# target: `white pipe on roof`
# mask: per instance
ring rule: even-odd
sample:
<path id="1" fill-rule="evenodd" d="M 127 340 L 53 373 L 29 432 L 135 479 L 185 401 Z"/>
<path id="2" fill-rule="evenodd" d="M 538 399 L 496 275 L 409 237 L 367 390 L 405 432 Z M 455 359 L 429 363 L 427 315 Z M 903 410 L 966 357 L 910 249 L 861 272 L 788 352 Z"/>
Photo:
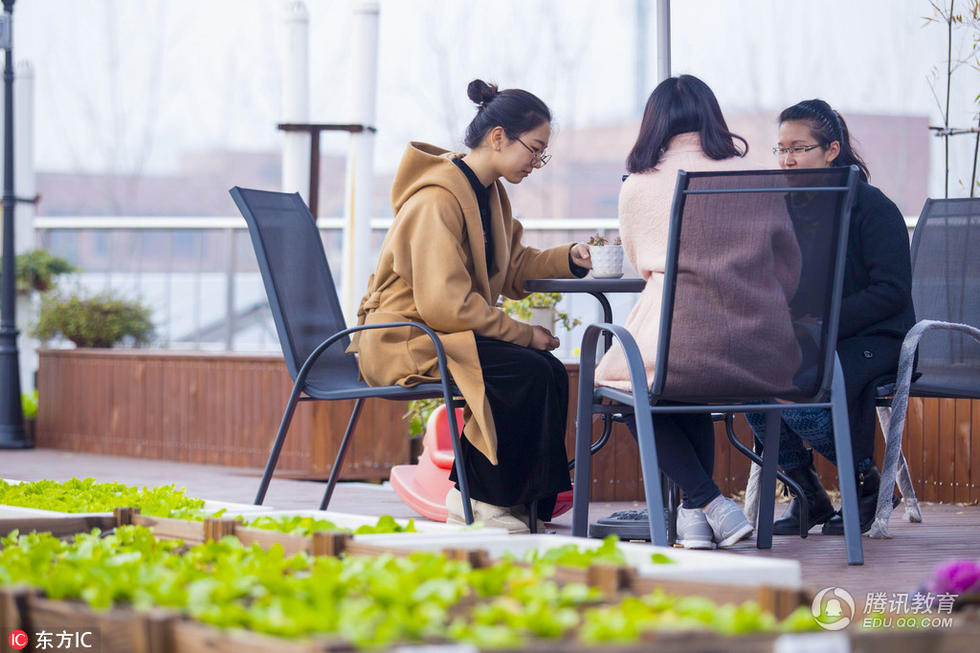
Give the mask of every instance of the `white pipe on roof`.
<path id="1" fill-rule="evenodd" d="M 375 1 L 362 0 L 354 8 L 352 55 L 349 88 L 349 104 L 352 123 L 372 128 L 351 134 L 347 168 L 346 194 L 342 251 L 343 262 L 341 302 L 348 324 L 353 322 L 360 301 L 367 289 L 367 279 L 373 268 L 371 237 L 371 206 L 374 172 L 374 152 L 378 58 L 379 4 Z"/>
<path id="2" fill-rule="evenodd" d="M 285 28 L 283 65 L 282 108 L 282 123 L 309 123 L 310 88 L 309 61 L 309 14 L 305 3 L 301 0 L 289 0 L 284 6 L 283 20 Z M 310 134 L 303 132 L 282 132 L 282 191 L 287 192 L 299 192 L 305 202 L 309 203 L 310 163 Z"/>
<path id="3" fill-rule="evenodd" d="M 671 76 L 671 41 L 670 18 L 670 0 L 657 0 L 657 30 L 658 74 L 658 83 L 663 81 Z"/>

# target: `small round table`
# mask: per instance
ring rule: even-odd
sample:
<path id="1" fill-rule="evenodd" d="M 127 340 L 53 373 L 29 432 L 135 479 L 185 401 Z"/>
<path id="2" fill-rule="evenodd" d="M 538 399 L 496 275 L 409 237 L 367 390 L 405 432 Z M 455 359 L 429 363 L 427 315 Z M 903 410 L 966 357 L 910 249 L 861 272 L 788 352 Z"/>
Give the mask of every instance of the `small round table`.
<path id="1" fill-rule="evenodd" d="M 613 323 L 612 309 L 605 293 L 639 293 L 645 288 L 646 280 L 637 277 L 610 279 L 599 279 L 587 277 L 579 279 L 540 279 L 530 280 L 525 283 L 525 290 L 537 292 L 584 293 L 590 294 L 598 300 L 602 308 L 604 322 Z M 649 539 L 648 515 L 646 509 L 617 512 L 599 520 L 590 526 L 590 535 L 598 538 L 612 533 L 623 539 Z M 611 416 L 603 415 L 604 426 L 602 435 L 589 449 L 592 456 L 607 443 L 613 426 Z M 612 345 L 612 334 L 606 332 L 604 336 L 605 351 Z M 574 459 L 569 464 L 570 471 L 574 466 Z"/>
<path id="2" fill-rule="evenodd" d="M 586 293 L 596 298 L 602 307 L 604 323 L 613 323 L 612 307 L 604 294 L 609 293 L 640 293 L 647 283 L 644 279 L 637 277 L 610 279 L 598 279 L 589 277 L 579 279 L 557 278 L 533 279 L 525 282 L 525 290 L 533 292 Z M 604 336 L 605 349 L 608 350 L 612 342 L 612 335 L 607 332 Z"/>

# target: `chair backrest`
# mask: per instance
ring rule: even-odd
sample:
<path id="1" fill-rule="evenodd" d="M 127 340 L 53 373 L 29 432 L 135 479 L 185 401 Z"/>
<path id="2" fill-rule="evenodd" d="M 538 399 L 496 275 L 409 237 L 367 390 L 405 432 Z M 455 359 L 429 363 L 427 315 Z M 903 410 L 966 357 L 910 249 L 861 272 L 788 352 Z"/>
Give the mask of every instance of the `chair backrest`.
<path id="1" fill-rule="evenodd" d="M 980 328 L 980 198 L 927 199 L 914 231 L 911 249 L 913 270 L 912 292 L 917 320 L 927 319 L 966 324 Z M 959 332 L 937 331 L 923 338 L 918 349 L 918 370 L 923 376 L 915 383 L 917 395 L 925 392 L 942 396 L 980 396 L 980 343 Z"/>
<path id="2" fill-rule="evenodd" d="M 344 317 L 318 229 L 309 210 L 299 195 L 234 187 L 229 191 L 247 223 L 287 367 L 294 380 L 305 360 L 320 343 L 333 334 L 346 328 Z M 355 356 L 344 353 L 350 339 L 346 337 L 329 348 L 318 360 L 307 379 L 307 386 L 323 390 L 338 389 L 357 385 L 357 366 Z"/>
<path id="3" fill-rule="evenodd" d="M 692 402 L 753 401 L 777 396 L 797 400 L 819 400 L 827 395 L 832 377 L 848 226 L 857 180 L 856 167 L 812 169 L 723 172 L 679 172 L 672 209 L 661 316 L 658 357 L 651 392 L 660 399 Z"/>

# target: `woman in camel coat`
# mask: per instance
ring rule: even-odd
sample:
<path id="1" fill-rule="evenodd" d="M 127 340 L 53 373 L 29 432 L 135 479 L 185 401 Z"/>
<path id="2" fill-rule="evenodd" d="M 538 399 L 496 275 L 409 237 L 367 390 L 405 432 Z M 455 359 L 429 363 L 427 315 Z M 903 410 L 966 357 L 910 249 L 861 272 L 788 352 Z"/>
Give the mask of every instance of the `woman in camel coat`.
<path id="1" fill-rule="evenodd" d="M 468 95 L 480 108 L 466 132 L 467 155 L 455 154 L 424 143 L 410 143 L 393 182 L 392 199 L 396 218 L 383 243 L 378 265 L 358 314 L 360 324 L 410 320 L 427 324 L 440 333 L 453 380 L 466 400 L 463 458 L 477 519 L 516 531 L 527 531 L 525 505 L 539 500 L 539 519 L 550 519 L 557 494 L 570 488 L 564 444 L 568 383 L 564 366 L 550 352 L 560 343 L 547 329 L 518 322 L 495 306 L 500 296 L 524 298 L 524 281 L 536 278 L 584 276 L 591 265 L 585 245 L 568 244 L 541 251 L 522 245 L 522 226 L 513 217 L 501 177 L 515 185 L 549 160 L 544 152 L 550 138 L 550 111 L 540 99 L 521 89 L 500 90 L 477 79 L 468 87 Z M 439 379 L 432 342 L 420 330 L 407 328 L 359 331 L 349 350 L 357 353 L 362 376 L 372 385 L 414 385 Z M 456 489 L 447 498 L 450 522 L 462 522 L 462 499 Z"/>

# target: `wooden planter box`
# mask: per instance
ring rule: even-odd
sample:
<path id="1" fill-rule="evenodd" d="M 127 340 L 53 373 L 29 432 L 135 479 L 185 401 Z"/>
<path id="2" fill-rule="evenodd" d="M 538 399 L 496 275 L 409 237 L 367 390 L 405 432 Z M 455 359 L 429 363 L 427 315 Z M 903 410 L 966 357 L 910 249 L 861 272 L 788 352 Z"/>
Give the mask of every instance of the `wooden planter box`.
<path id="1" fill-rule="evenodd" d="M 37 446 L 83 452 L 259 468 L 264 466 L 292 385 L 281 356 L 166 352 L 161 351 L 73 349 L 39 351 Z M 911 398 L 903 447 L 920 500 L 971 503 L 980 500 L 980 401 Z M 305 402 L 298 406 L 276 473 L 285 476 L 326 479 L 354 402 Z M 344 479 L 387 480 L 391 466 L 409 463 L 410 442 L 404 418 L 406 403 L 367 399 L 342 475 Z M 593 458 L 592 501 L 643 501 L 638 449 L 623 424 L 616 424 L 609 444 Z M 716 425 L 715 479 L 724 494 L 744 491 L 749 463 L 728 444 L 721 424 Z M 565 449 L 572 456 L 579 365 L 569 363 L 570 397 Z M 817 468 L 828 488 L 836 487 L 836 470 L 818 456 Z M 736 417 L 736 430 L 742 442 L 751 443 L 751 432 L 742 417 Z M 883 438 L 877 435 L 876 450 L 880 462 Z M 594 423 L 594 440 L 601 431 L 599 422 Z"/>
<path id="2" fill-rule="evenodd" d="M 241 630 L 224 631 L 189 619 L 178 612 L 160 609 L 139 612 L 123 606 L 104 611 L 93 610 L 81 602 L 49 600 L 30 589 L 0 588 L 0 626 L 6 633 L 19 629 L 26 631 L 34 642 L 38 633 L 90 633 L 86 641 L 105 653 L 160 653 L 202 651 L 244 653 L 272 650 L 302 653 L 351 651 L 354 647 L 336 639 L 286 640 Z M 755 600 L 781 618 L 800 605 L 809 605 L 809 596 L 804 592 L 763 587 L 739 588 L 703 583 L 643 580 L 630 568 L 595 565 L 587 569 L 561 568 L 555 578 L 560 582 L 584 582 L 598 587 L 606 593 L 606 600 L 616 601 L 629 594 L 648 593 L 658 586 L 673 594 L 696 594 L 710 597 L 717 602 Z M 770 634 L 727 637 L 711 632 L 664 632 L 646 633 L 638 643 L 621 647 L 601 646 L 589 648 L 573 640 L 532 642 L 526 650 L 571 653 L 590 650 L 634 651 L 659 650 L 686 653 L 709 651 L 770 652 L 779 635 Z M 899 647 L 908 653 L 970 650 L 980 633 L 977 622 L 956 618 L 952 628 L 917 631 L 897 629 L 864 633 L 853 628 L 842 634 L 850 640 L 851 650 L 869 653 L 889 653 Z M 244 541 L 255 536 L 251 529 L 236 529 L 233 521 L 214 519 L 203 523 L 144 518 L 127 509 L 118 509 L 112 517 L 29 519 L 20 524 L 22 531 L 32 527 L 64 535 L 91 527 L 95 522 L 102 527 L 131 522 L 152 525 L 160 537 L 190 536 L 194 540 L 212 539 L 233 532 Z M 330 547 L 317 546 L 318 537 L 307 538 L 267 532 L 264 544 L 305 541 L 308 549 L 319 555 L 392 553 L 406 556 L 410 550 L 360 544 L 346 535 L 318 534 Z M 476 567 L 491 564 L 487 551 L 457 548 L 445 551 L 453 558 L 467 560 Z M 0 535 L 10 530 L 0 523 Z"/>
<path id="3" fill-rule="evenodd" d="M 28 599 L 26 624 L 28 632 L 36 643 L 34 635 L 43 631 L 52 634 L 51 648 L 58 648 L 60 632 L 80 636 L 84 633 L 90 633 L 85 641 L 78 644 L 73 640 L 70 648 L 81 651 L 86 643 L 102 653 L 170 653 L 173 649 L 173 623 L 180 618 L 177 613 L 164 610 L 141 612 L 126 608 L 115 608 L 105 611 L 96 611 L 81 603 L 70 601 L 50 600 L 31 595 Z"/>
<path id="4" fill-rule="evenodd" d="M 71 350 L 41 350 L 38 375 L 39 405 L 36 446 L 91 453 L 257 468 L 264 467 L 292 386 L 281 356 L 190 353 L 138 350 L 75 349 Z M 327 478 L 354 401 L 337 402 L 303 402 L 297 407 L 276 474 L 300 477 Z M 406 403 L 367 399 L 345 465 L 342 479 L 386 480 L 392 465 L 407 463 L 410 442 L 402 416 L 407 408 Z"/>
<path id="5" fill-rule="evenodd" d="M 281 653 L 345 653 L 355 651 L 355 647 L 348 642 L 318 638 L 302 640 L 290 640 L 242 630 L 223 631 L 213 626 L 190 620 L 183 620 L 174 623 L 172 653 L 199 653 L 203 651 L 210 653 L 267 653 L 272 650 Z"/>
<path id="6" fill-rule="evenodd" d="M 47 600 L 29 590 L 24 601 L 23 620 L 14 624 L 29 633 L 32 643 L 41 630 L 51 633 L 93 633 L 87 640 L 97 650 L 106 653 L 256 653 L 275 650 L 287 653 L 345 653 L 356 650 L 351 644 L 337 639 L 320 638 L 289 640 L 244 630 L 225 631 L 166 610 L 139 612 L 123 607 L 99 612 L 79 602 Z M 522 651 L 565 653 L 592 651 L 607 651 L 621 653 L 657 650 L 672 653 L 772 653 L 777 641 L 783 640 L 781 650 L 795 650 L 806 640 L 810 650 L 837 650 L 838 638 L 844 638 L 854 653 L 890 653 L 899 648 L 906 653 L 952 653 L 972 649 L 980 632 L 976 623 L 958 623 L 951 629 L 914 630 L 894 629 L 866 632 L 850 628 L 842 633 L 810 633 L 799 635 L 758 634 L 731 637 L 704 631 L 659 631 L 646 633 L 635 644 L 586 646 L 573 639 L 531 641 Z M 0 590 L 0 606 L 15 590 Z M 58 644 L 56 634 L 52 648 Z"/>
<path id="7" fill-rule="evenodd" d="M 264 466 L 292 385 L 281 356 L 107 349 L 39 350 L 37 446 L 81 452 L 258 468 Z M 326 479 L 354 402 L 305 402 L 298 406 L 276 473 L 285 476 Z M 342 479 L 387 480 L 391 466 L 409 463 L 410 440 L 404 418 L 406 403 L 368 399 L 359 423 L 342 473 Z M 609 444 L 593 459 L 593 500 L 643 500 L 637 448 L 624 426 L 618 424 Z M 574 419 L 579 365 L 569 364 L 570 399 L 565 446 L 570 456 L 574 453 Z M 597 423 L 595 437 L 602 431 Z"/>

